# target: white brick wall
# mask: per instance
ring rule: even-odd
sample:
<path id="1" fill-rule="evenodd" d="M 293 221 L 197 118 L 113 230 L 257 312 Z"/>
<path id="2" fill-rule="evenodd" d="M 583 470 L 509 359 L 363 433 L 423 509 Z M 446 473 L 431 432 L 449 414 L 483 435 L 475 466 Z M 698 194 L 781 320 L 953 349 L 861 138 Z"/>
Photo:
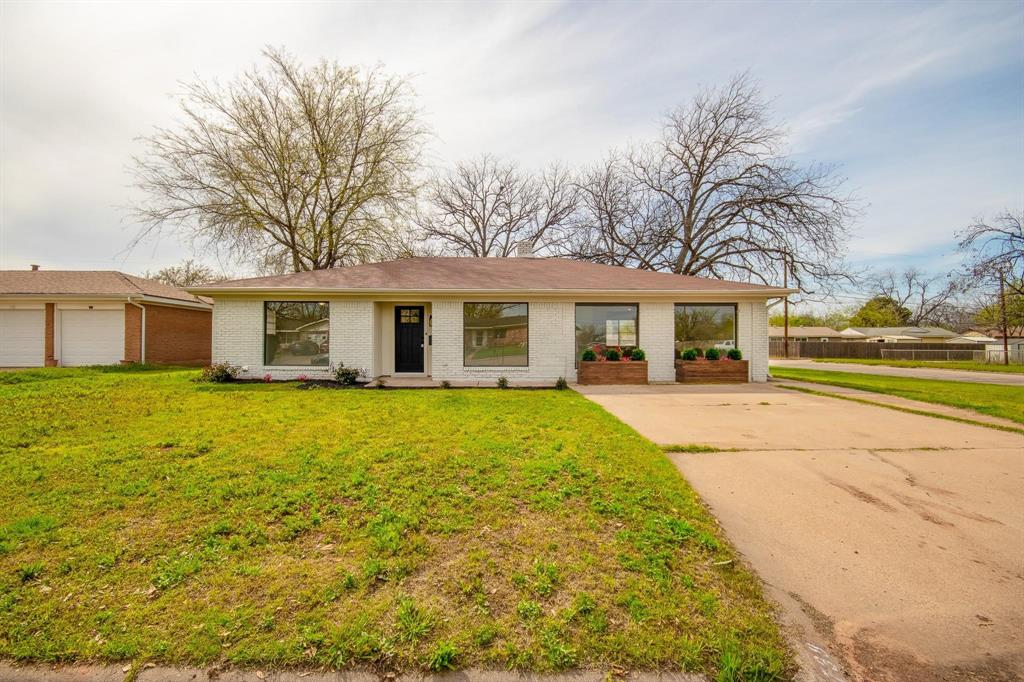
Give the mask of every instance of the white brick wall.
<path id="1" fill-rule="evenodd" d="M 751 312 L 751 335 L 752 339 L 750 353 L 744 356 L 750 359 L 751 375 L 751 381 L 760 382 L 768 381 L 768 312 L 765 301 L 756 301 L 747 304 Z"/>
<path id="2" fill-rule="evenodd" d="M 214 362 L 225 362 L 249 368 L 245 377 L 257 378 L 269 373 L 274 379 L 288 379 L 303 375 L 314 377 L 325 377 L 329 375 L 328 366 L 268 367 L 263 363 L 264 331 L 264 300 L 217 297 L 214 304 L 212 351 Z M 374 370 L 374 346 L 377 337 L 374 327 L 374 310 L 373 301 L 337 298 L 327 299 L 330 307 L 330 327 L 329 358 L 331 363 L 343 362 L 347 366 L 364 368 L 371 374 Z"/>
<path id="3" fill-rule="evenodd" d="M 570 301 L 527 301 L 529 318 L 528 339 L 529 367 L 506 367 L 484 368 L 463 366 L 463 299 L 448 299 L 435 299 L 431 302 L 433 315 L 432 375 L 434 379 L 456 381 L 489 380 L 504 376 L 511 382 L 554 382 L 560 377 L 575 381 L 574 355 L 575 351 L 575 307 Z"/>
<path id="4" fill-rule="evenodd" d="M 570 300 L 529 300 L 529 367 L 469 368 L 463 366 L 463 298 L 439 298 L 431 301 L 433 345 L 431 374 L 434 379 L 455 381 L 492 380 L 504 375 L 512 382 L 554 382 L 559 376 L 575 382 L 575 302 Z M 267 372 L 279 380 L 301 375 L 326 377 L 327 367 L 266 367 L 263 363 L 263 300 L 217 297 L 213 313 L 213 361 L 248 366 L 248 377 L 261 377 Z M 330 362 L 365 368 L 371 377 L 381 374 L 382 336 L 388 332 L 389 317 L 377 325 L 374 301 L 345 298 L 328 298 L 330 306 Z M 649 381 L 674 381 L 674 303 L 661 301 L 640 301 L 639 338 L 649 362 Z M 768 367 L 767 310 L 763 301 L 741 302 L 737 305 L 737 345 L 751 364 L 751 381 L 766 382 Z"/>
<path id="5" fill-rule="evenodd" d="M 675 378 L 674 353 L 674 302 L 640 302 L 639 307 L 639 345 L 645 351 L 648 364 L 648 381 L 653 382 L 673 382 Z"/>

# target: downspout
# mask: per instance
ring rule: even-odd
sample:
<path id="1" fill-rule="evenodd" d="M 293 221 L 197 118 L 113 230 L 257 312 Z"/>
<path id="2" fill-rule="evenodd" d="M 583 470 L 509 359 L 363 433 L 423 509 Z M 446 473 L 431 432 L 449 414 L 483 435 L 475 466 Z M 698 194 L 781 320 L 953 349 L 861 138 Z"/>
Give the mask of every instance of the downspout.
<path id="1" fill-rule="evenodd" d="M 140 356 L 140 364 L 145 364 L 146 358 L 146 310 L 145 306 L 139 304 L 132 300 L 132 296 L 129 296 L 127 302 L 141 310 L 141 323 Z"/>

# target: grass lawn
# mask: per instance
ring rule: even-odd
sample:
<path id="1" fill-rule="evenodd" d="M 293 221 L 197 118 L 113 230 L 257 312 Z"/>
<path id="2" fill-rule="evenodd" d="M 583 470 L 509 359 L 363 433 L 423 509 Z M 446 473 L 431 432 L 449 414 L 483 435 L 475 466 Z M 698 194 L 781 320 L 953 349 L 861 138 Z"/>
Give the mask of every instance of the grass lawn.
<path id="1" fill-rule="evenodd" d="M 1014 386 L 886 376 L 822 370 L 812 370 L 774 366 L 769 369 L 773 377 L 813 382 L 894 395 L 917 400 L 963 408 L 1024 424 L 1024 388 Z"/>
<path id="2" fill-rule="evenodd" d="M 598 407 L 571 391 L 438 390 L 434 391 L 297 390 L 294 384 L 203 385 L 190 382 L 196 370 L 114 371 L 59 369 L 0 374 L 0 657 L 46 661 L 103 660 L 171 663 L 436 669 L 473 667 L 542 670 L 619 665 L 629 669 L 686 669 L 722 679 L 772 679 L 790 674 L 792 661 L 757 578 L 738 563 L 706 509 L 660 450 Z"/>
<path id="3" fill-rule="evenodd" d="M 813 362 L 828 363 L 837 363 L 892 366 L 897 367 L 926 368 L 948 369 L 1004 373 L 1024 373 L 1024 365 L 1018 364 L 1005 365 L 971 361 L 929 361 L 885 359 L 859 359 L 837 358 L 816 358 Z"/>

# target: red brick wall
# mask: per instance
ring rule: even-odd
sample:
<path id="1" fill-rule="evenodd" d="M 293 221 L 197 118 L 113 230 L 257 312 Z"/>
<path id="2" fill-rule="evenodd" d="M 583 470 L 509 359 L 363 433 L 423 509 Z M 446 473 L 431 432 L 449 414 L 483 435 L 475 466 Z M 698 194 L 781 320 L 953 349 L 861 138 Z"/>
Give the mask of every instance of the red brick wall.
<path id="1" fill-rule="evenodd" d="M 146 304 L 146 363 L 186 364 L 209 364 L 211 360 L 212 330 L 212 312 L 208 310 L 188 309 Z"/>
<path id="2" fill-rule="evenodd" d="M 53 367 L 57 365 L 57 361 L 54 355 L 54 337 L 55 307 L 55 303 L 45 303 L 45 310 L 44 349 L 44 365 L 48 367 Z"/>
<path id="3" fill-rule="evenodd" d="M 125 322 L 124 353 L 123 362 L 141 362 L 141 345 L 142 313 L 141 309 L 131 304 L 125 303 Z"/>

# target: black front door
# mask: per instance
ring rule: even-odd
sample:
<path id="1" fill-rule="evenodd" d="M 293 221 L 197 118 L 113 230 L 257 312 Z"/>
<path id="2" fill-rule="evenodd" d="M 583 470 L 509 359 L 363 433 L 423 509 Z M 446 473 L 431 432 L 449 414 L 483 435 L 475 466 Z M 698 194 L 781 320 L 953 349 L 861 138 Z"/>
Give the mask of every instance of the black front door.
<path id="1" fill-rule="evenodd" d="M 395 306 L 395 373 L 402 372 L 419 373 L 424 371 L 424 323 L 423 318 L 424 310 L 423 306 Z"/>

